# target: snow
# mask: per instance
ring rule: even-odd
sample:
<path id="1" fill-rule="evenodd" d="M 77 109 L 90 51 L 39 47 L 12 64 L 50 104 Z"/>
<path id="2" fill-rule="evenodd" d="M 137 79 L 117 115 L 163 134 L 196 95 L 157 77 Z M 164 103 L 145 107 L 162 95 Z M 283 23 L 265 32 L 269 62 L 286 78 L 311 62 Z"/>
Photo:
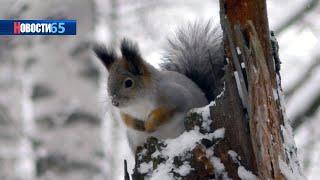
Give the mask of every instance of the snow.
<path id="1" fill-rule="evenodd" d="M 229 58 L 226 58 L 226 59 L 227 64 L 231 63 L 230 62 Z"/>
<path id="2" fill-rule="evenodd" d="M 181 175 L 181 176 L 185 176 L 190 173 L 191 170 L 193 170 L 193 168 L 191 168 L 190 164 L 188 162 L 184 162 L 184 164 L 177 169 L 175 169 L 175 172 Z"/>
<path id="3" fill-rule="evenodd" d="M 239 165 L 238 170 L 238 176 L 243 180 L 258 180 L 258 179 L 252 172 L 245 169 L 241 164 L 239 160 L 240 158 L 236 152 L 232 150 L 228 150 L 228 155 L 232 158 L 233 162 Z M 229 179 L 227 172 L 225 171 L 225 167 L 221 162 L 220 158 L 217 157 L 208 153 L 211 157 L 210 159 L 214 167 L 216 175 L 220 177 L 222 174 L 223 179 Z"/>
<path id="4" fill-rule="evenodd" d="M 275 100 L 277 101 L 279 98 L 278 93 L 276 89 L 273 89 L 273 95 Z"/>
<path id="5" fill-rule="evenodd" d="M 238 159 L 240 159 L 240 158 L 236 152 L 232 150 L 230 150 L 229 149 L 228 154 L 231 158 L 233 161 L 234 162 L 240 165 L 240 163 Z"/>
<path id="6" fill-rule="evenodd" d="M 210 119 L 211 121 L 210 114 L 210 108 L 211 106 L 215 106 L 216 105 L 215 101 L 211 101 L 209 104 L 203 107 L 198 108 L 194 108 L 189 111 L 191 113 L 197 112 L 197 113 L 201 114 L 204 119 Z"/>
<path id="7" fill-rule="evenodd" d="M 217 174 L 221 174 L 225 172 L 225 168 L 223 164 L 222 164 L 220 159 L 217 157 L 214 156 L 210 159 L 214 167 L 216 175 Z"/>
<path id="8" fill-rule="evenodd" d="M 319 141 L 320 135 L 319 127 L 320 119 L 320 110 L 319 108 L 314 117 L 310 117 L 306 119 L 307 123 L 297 129 L 296 134 L 296 138 L 295 138 L 297 146 L 300 147 L 298 152 L 300 152 L 299 154 L 299 158 L 301 158 L 304 166 L 304 172 L 307 176 L 307 179 L 317 179 L 320 175 L 320 145 Z"/>
<path id="9" fill-rule="evenodd" d="M 239 47 L 236 47 L 237 54 L 240 55 L 241 55 L 241 51 Z"/>
<path id="10" fill-rule="evenodd" d="M 217 156 L 212 156 L 210 159 L 210 160 L 212 163 L 214 168 L 215 176 L 220 177 L 222 177 L 222 179 L 227 180 L 231 179 L 229 178 L 224 166 L 221 162 L 220 158 L 216 157 Z"/>
<path id="11" fill-rule="evenodd" d="M 157 150 L 150 156 L 153 158 L 154 158 L 160 155 L 161 153 L 160 154 L 159 150 Z M 145 150 L 144 148 L 143 152 Z"/>
<path id="12" fill-rule="evenodd" d="M 221 90 L 220 94 L 217 95 L 215 99 L 219 99 L 223 96 L 225 92 L 225 87 L 226 89 L 225 85 L 225 81 L 224 84 L 222 91 Z"/>
<path id="13" fill-rule="evenodd" d="M 145 58 L 153 64 L 157 63 L 159 59 L 159 49 L 166 36 L 177 26 L 184 22 L 203 17 L 209 19 L 213 16 L 218 17 L 219 9 L 218 1 L 204 1 L 200 3 L 191 1 L 161 1 L 157 2 L 139 1 L 134 3 L 124 0 L 118 2 L 118 17 L 115 25 L 117 32 L 116 37 L 111 36 L 111 29 L 105 27 L 110 24 L 111 6 L 108 4 L 112 1 L 96 0 L 98 11 L 98 18 L 92 17 L 95 12 L 87 11 L 91 6 L 74 6 L 70 9 L 70 2 L 54 1 L 32 3 L 28 0 L 13 3 L 9 0 L 4 0 L 0 6 L 2 16 L 14 14 L 26 3 L 31 8 L 21 15 L 21 19 L 27 16 L 38 17 L 46 17 L 57 4 L 64 6 L 68 11 L 67 16 L 81 8 L 80 14 L 89 18 L 84 20 L 78 13 L 71 16 L 79 19 L 79 34 L 76 39 L 86 36 L 98 37 L 96 41 L 109 42 L 113 39 L 118 39 L 124 36 L 134 37 L 141 46 L 141 51 Z M 64 103 L 59 104 L 60 100 L 68 101 L 73 98 L 79 99 L 80 107 L 85 108 L 96 114 L 99 106 L 93 104 L 95 94 L 101 92 L 100 101 L 103 97 L 104 88 L 91 88 L 91 81 L 81 80 L 72 74 L 80 61 L 69 61 L 70 57 L 64 51 L 70 51 L 69 42 L 73 40 L 59 41 L 54 37 L 55 44 L 51 40 L 41 43 L 42 38 L 27 38 L 37 42 L 29 48 L 19 41 L 14 41 L 14 46 L 18 45 L 20 49 L 25 49 L 31 52 L 23 56 L 19 55 L 17 59 L 19 61 L 31 55 L 39 56 L 41 60 L 36 63 L 44 72 L 40 73 L 29 72 L 37 79 L 43 80 L 53 87 L 55 95 L 51 100 L 30 102 L 34 109 L 25 102 L 24 112 L 20 112 L 17 107 L 21 105 L 21 99 L 14 93 L 6 93 L 21 87 L 13 83 L 15 76 L 14 64 L 18 61 L 2 60 L 13 63 L 6 69 L 1 69 L 0 78 L 1 90 L 0 99 L 9 111 L 9 115 L 24 114 L 26 118 L 25 125 L 19 124 L 23 121 L 12 121 L 14 125 L 23 127 L 25 132 L 32 132 L 33 122 L 27 119 L 36 119 L 41 115 L 49 115 L 47 108 L 57 111 L 58 107 L 64 107 Z M 288 91 L 302 78 L 319 55 L 320 21 L 314 21 L 319 18 L 319 4 L 313 12 L 306 14 L 304 18 L 277 36 L 280 47 L 280 58 L 282 62 L 281 72 L 283 88 Z M 319 179 L 320 175 L 320 140 L 319 126 L 320 122 L 320 110 L 318 106 L 318 111 L 303 120 L 307 121 L 296 130 L 295 138 L 303 160 L 305 168 L 304 172 L 309 179 Z M 101 134 L 102 143 L 106 149 L 93 146 L 89 143 L 85 143 L 95 150 L 113 154 L 117 152 L 116 164 L 111 158 L 105 157 L 106 161 L 102 162 L 101 170 L 109 172 L 105 165 L 114 167 L 114 171 L 117 176 L 110 179 L 123 179 L 123 159 L 127 159 L 129 164 L 134 161 L 123 134 L 122 127 L 112 130 L 111 121 L 105 121 L 100 125 L 101 131 L 97 135 L 93 133 L 89 136 L 94 139 Z M 291 96 L 286 98 L 288 116 L 292 119 L 305 112 L 316 98 L 319 91 L 319 69 L 315 69 L 301 86 Z M 279 1 L 271 0 L 267 2 L 270 29 L 273 30 L 294 14 L 309 0 L 287 0 Z M 1 151 L 10 150 L 0 157 L 6 159 L 9 153 L 14 157 L 19 159 L 18 151 L 22 148 L 24 152 L 28 150 L 33 151 L 33 147 L 29 148 L 26 142 L 6 140 L 18 144 L 18 148 L 7 147 L 5 143 L 1 142 Z M 282 128 L 287 148 L 289 150 L 293 143 L 292 133 L 285 124 Z M 95 32 L 90 31 L 92 18 L 96 20 Z M 39 134 L 40 138 L 53 134 L 51 129 L 44 133 Z M 52 147 L 59 147 L 60 143 L 55 144 L 51 141 L 45 141 L 45 145 L 49 144 Z M 4 161 L 3 165 L 15 170 L 11 164 L 16 164 Z M 5 53 L 16 56 L 20 51 L 10 51 Z M 73 67 L 57 71 L 56 65 L 62 67 Z M 277 91 L 273 90 L 274 99 L 284 97 L 275 95 Z M 212 121 L 208 119 L 203 125 L 207 127 Z M 71 146 L 62 150 L 67 152 L 72 151 Z M 87 153 L 80 151 L 81 156 L 87 157 Z M 283 13 L 283 8 L 290 9 L 288 13 Z M 62 135 L 68 136 L 69 132 L 65 130 Z M 67 87 L 65 81 L 62 77 L 68 77 Z M 152 156 L 158 156 L 160 152 L 156 151 Z M 62 44 L 63 48 L 53 48 Z M 55 83 L 54 78 L 63 83 Z M 119 140 L 113 139 L 118 134 Z M 84 21 L 87 28 L 81 25 Z M 102 110 L 106 111 L 110 107 L 106 107 Z M 209 112 L 204 109 L 204 115 Z M 7 49 L 3 48 L 0 54 Z M 70 129 L 71 134 L 76 132 Z M 66 86 L 60 90 L 61 85 Z M 0 68 L 5 68 L 2 63 Z M 98 82 L 103 84 L 103 79 Z M 30 159 L 31 156 L 22 158 Z M 86 4 L 84 2 L 74 4 Z M 28 117 L 33 113 L 34 117 Z M 112 119 L 109 115 L 106 119 Z M 24 169 L 30 172 L 34 170 Z M 51 51 L 56 53 L 50 55 Z M 11 88 L 5 90 L 6 86 Z M 74 89 L 78 90 L 74 94 Z M 36 129 L 39 124 L 35 124 Z M 86 131 L 90 131 L 86 126 Z M 32 158 L 30 162 L 36 160 Z M 69 93 L 70 88 L 73 92 Z M 129 171 L 133 168 L 128 167 Z M 117 142 L 121 143 L 115 146 Z"/>
<path id="14" fill-rule="evenodd" d="M 243 68 L 245 68 L 245 63 L 243 61 L 241 64 L 242 69 Z"/>
<path id="15" fill-rule="evenodd" d="M 258 180 L 257 176 L 256 176 L 250 171 L 246 170 L 243 166 L 239 166 L 238 169 L 238 174 L 240 178 L 240 179 L 245 180 Z"/>
<path id="16" fill-rule="evenodd" d="M 169 173 L 168 169 L 168 165 L 166 164 L 160 164 L 157 168 L 153 173 L 151 177 L 150 177 L 146 179 L 155 180 L 170 180 L 174 179 L 172 174 L 170 173 Z"/>
<path id="17" fill-rule="evenodd" d="M 202 128 L 206 129 L 208 131 L 210 130 L 210 126 L 212 122 L 212 120 L 210 114 L 210 108 L 211 106 L 215 106 L 216 105 L 215 101 L 211 101 L 209 104 L 203 107 L 198 108 L 194 108 L 189 111 L 189 114 L 192 113 L 196 112 L 202 116 L 203 118 L 202 125 L 201 123 Z"/>
<path id="18" fill-rule="evenodd" d="M 281 130 L 284 141 L 284 144 L 285 148 L 289 150 L 295 147 L 295 143 L 293 137 L 292 130 L 290 125 L 286 124 L 286 126 L 282 125 L 281 126 Z"/>
<path id="19" fill-rule="evenodd" d="M 201 139 L 215 139 L 222 138 L 224 137 L 225 129 L 223 128 L 218 129 L 212 133 L 204 134 L 200 133 L 198 127 L 195 128 L 195 129 L 184 133 L 178 137 L 174 139 L 168 139 L 164 141 L 167 146 L 167 147 L 162 150 L 162 154 L 165 156 L 169 157 L 169 160 L 171 156 L 172 157 L 183 154 L 184 152 L 192 150 Z"/>
<path id="20" fill-rule="evenodd" d="M 213 137 L 216 139 L 219 139 L 224 138 L 225 130 L 225 128 L 221 128 L 214 131 L 216 132 L 213 133 Z"/>
<path id="21" fill-rule="evenodd" d="M 151 171 L 153 167 L 153 162 L 151 161 L 147 163 L 144 163 L 146 162 L 141 163 L 138 169 L 139 172 L 142 173 L 142 174 L 147 173 Z"/>
<path id="22" fill-rule="evenodd" d="M 244 93 L 241 87 L 241 83 L 239 75 L 237 71 L 234 71 L 235 80 L 236 80 L 237 87 L 239 94 L 240 97 L 242 102 L 246 102 L 244 100 Z"/>
<path id="23" fill-rule="evenodd" d="M 284 160 L 279 159 L 279 167 L 281 171 L 282 174 L 289 180 L 302 180 L 307 178 L 304 177 L 300 174 L 298 174 L 294 172 L 292 172 L 291 168 L 292 170 L 292 168 L 288 166 L 288 164 L 283 161 Z"/>
<path id="24" fill-rule="evenodd" d="M 225 129 L 223 128 L 218 129 L 212 133 L 205 134 L 201 134 L 198 127 L 194 128 L 196 129 L 186 132 L 185 132 L 178 137 L 174 139 L 168 139 L 163 142 L 168 146 L 162 149 L 161 157 L 166 159 L 165 163 L 160 164 L 153 172 L 149 175 L 151 180 L 164 179 L 172 179 L 171 170 L 173 170 L 181 175 L 186 175 L 191 170 L 191 166 L 188 164 L 184 164 L 177 168 L 173 166 L 174 157 L 177 156 L 182 155 L 196 147 L 197 143 L 202 139 L 216 139 L 224 137 Z M 148 172 L 147 171 L 150 165 L 144 165 L 140 171 Z M 156 151 L 152 156 L 155 157 L 155 154 L 159 155 L 160 153 Z"/>
<path id="25" fill-rule="evenodd" d="M 237 159 L 238 154 L 234 151 L 233 150 L 229 150 L 228 153 L 230 156 L 231 157 L 233 158 L 231 159 Z"/>
<path id="26" fill-rule="evenodd" d="M 280 102 L 284 119 L 284 124 L 280 126 L 281 132 L 283 139 L 283 144 L 287 159 L 289 160 L 285 163 L 280 157 L 278 158 L 279 164 L 280 169 L 283 175 L 289 179 L 305 179 L 305 178 L 301 169 L 300 165 L 300 161 L 298 157 L 297 152 L 296 145 L 294 140 L 291 126 L 288 118 L 287 117 L 284 104 L 283 96 L 282 92 L 279 87 L 277 89 L 277 93 L 280 98 Z M 279 81 L 279 78 L 276 79 Z"/>

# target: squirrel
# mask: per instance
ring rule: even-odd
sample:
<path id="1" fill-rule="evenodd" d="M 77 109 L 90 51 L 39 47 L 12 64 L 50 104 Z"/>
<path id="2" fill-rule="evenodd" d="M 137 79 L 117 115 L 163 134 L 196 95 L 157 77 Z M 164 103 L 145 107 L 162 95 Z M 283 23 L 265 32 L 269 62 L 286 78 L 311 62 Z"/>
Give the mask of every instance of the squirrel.
<path id="1" fill-rule="evenodd" d="M 214 27 L 211 22 L 205 23 L 198 23 L 191 24 L 177 31 L 174 38 L 168 39 L 168 45 L 167 52 L 163 59 L 160 70 L 147 63 L 140 52 L 138 45 L 134 42 L 126 38 L 123 39 L 120 46 L 121 56 L 118 56 L 113 48 L 109 48 L 100 44 L 95 44 L 92 49 L 96 55 L 101 61 L 108 71 L 108 83 L 107 90 L 113 106 L 119 109 L 122 120 L 127 127 L 127 135 L 130 147 L 134 152 L 137 146 L 141 146 L 150 135 L 161 139 L 174 138 L 181 134 L 184 130 L 184 119 L 189 109 L 205 106 L 216 97 L 222 84 L 222 78 L 224 74 L 224 52 L 222 41 L 222 32 L 220 27 Z"/>

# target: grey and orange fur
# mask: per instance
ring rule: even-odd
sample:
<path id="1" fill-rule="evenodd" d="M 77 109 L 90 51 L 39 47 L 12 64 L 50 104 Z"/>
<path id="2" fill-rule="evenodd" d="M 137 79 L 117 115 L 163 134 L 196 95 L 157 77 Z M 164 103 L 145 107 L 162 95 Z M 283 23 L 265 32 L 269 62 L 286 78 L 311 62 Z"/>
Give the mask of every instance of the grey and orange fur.
<path id="1" fill-rule="evenodd" d="M 223 51 L 221 37 L 221 33 L 219 28 L 213 28 L 210 23 L 206 24 L 196 23 L 180 31 L 176 34 L 176 38 L 169 40 L 168 54 L 164 58 L 164 62 L 162 65 L 162 70 L 158 70 L 144 60 L 140 53 L 137 45 L 127 39 L 122 40 L 120 49 L 122 56 L 118 56 L 113 49 L 108 49 L 100 45 L 95 45 L 93 49 L 97 56 L 102 62 L 109 72 L 108 83 L 108 93 L 114 106 L 120 110 L 122 120 L 127 127 L 127 133 L 130 145 L 134 149 L 145 142 L 146 138 L 150 136 L 154 136 L 162 139 L 173 138 L 181 134 L 184 129 L 184 118 L 187 112 L 192 108 L 204 106 L 216 96 L 218 92 L 217 88 L 222 85 L 221 80 L 223 73 Z"/>

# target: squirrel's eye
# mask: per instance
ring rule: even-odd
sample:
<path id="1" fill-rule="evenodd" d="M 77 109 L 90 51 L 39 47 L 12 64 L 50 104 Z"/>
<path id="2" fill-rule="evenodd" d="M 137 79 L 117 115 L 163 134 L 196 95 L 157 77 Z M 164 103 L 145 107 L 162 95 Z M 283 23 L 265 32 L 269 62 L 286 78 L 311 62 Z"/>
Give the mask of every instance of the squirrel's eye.
<path id="1" fill-rule="evenodd" d="M 124 82 L 124 84 L 125 88 L 129 88 L 133 86 L 133 80 L 129 79 L 126 79 Z"/>

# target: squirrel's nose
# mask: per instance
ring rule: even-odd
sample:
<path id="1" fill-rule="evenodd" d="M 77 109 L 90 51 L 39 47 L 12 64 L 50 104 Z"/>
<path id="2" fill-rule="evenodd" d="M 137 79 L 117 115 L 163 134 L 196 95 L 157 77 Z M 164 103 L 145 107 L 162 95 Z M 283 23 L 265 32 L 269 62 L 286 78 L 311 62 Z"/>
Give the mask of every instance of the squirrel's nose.
<path id="1" fill-rule="evenodd" d="M 113 103 L 111 104 L 117 107 L 119 106 L 119 102 L 113 98 L 111 102 Z"/>

